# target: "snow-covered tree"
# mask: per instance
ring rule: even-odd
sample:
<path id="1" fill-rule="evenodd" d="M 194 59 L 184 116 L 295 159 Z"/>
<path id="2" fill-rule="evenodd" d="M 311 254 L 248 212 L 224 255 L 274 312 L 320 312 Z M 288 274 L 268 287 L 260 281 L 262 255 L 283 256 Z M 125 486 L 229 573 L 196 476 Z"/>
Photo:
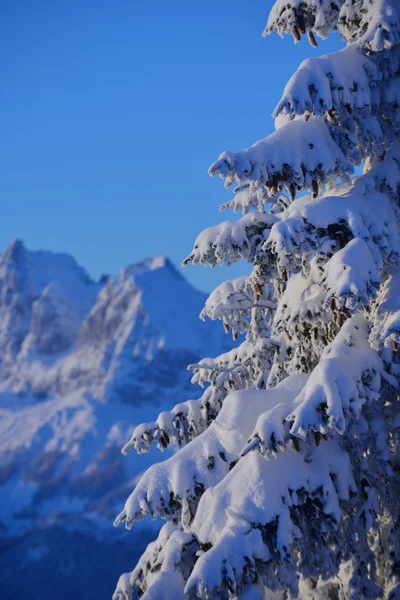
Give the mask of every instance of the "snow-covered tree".
<path id="1" fill-rule="evenodd" d="M 262 600 L 277 592 L 279 598 L 400 599 L 400 410 L 398 386 L 400 362 L 400 0 L 276 0 L 264 33 L 292 34 L 296 43 L 305 34 L 311 44 L 337 30 L 347 44 L 342 51 L 304 61 L 287 85 L 274 114 L 276 131 L 242 152 L 223 152 L 208 171 L 223 178 L 227 187 L 236 182 L 235 198 L 220 208 L 243 212 L 243 217 L 211 227 L 199 235 L 185 264 L 229 265 L 245 258 L 254 268 L 249 276 L 225 282 L 211 294 L 200 317 L 220 320 L 239 342 L 234 350 L 191 366 L 194 381 L 206 387 L 202 398 L 181 403 L 152 422 L 137 427 L 123 451 L 147 452 L 154 441 L 161 450 L 173 443 L 178 452 L 145 472 L 116 520 L 129 528 L 146 515 L 167 520 L 155 542 L 151 544 L 131 574 L 122 574 L 113 599 L 126 600 L 136 594 L 144 600 L 215 599 Z M 363 166 L 363 174 L 354 178 L 354 167 Z"/>

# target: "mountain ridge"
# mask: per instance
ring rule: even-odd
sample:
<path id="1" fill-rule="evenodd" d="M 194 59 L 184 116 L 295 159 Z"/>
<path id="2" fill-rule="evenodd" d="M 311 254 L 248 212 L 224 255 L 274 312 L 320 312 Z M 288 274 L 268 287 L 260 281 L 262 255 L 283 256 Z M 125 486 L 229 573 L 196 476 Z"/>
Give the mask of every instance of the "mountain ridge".
<path id="1" fill-rule="evenodd" d="M 202 323 L 198 317 L 207 297 L 188 283 L 167 257 L 155 256 L 126 267 L 114 276 L 107 276 L 96 282 L 67 254 L 28 250 L 20 241 L 14 240 L 0 256 L 0 498 L 0 567 L 6 575 L 0 576 L 0 588 L 10 584 L 9 574 L 16 568 L 12 560 L 14 544 L 19 544 L 28 579 L 36 576 L 32 561 L 45 565 L 50 560 L 46 545 L 56 551 L 55 541 L 67 531 L 73 546 L 68 550 L 75 569 L 81 559 L 77 549 L 95 538 L 110 546 L 118 540 L 132 550 L 132 536 L 128 539 L 112 527 L 112 521 L 142 470 L 162 457 L 154 450 L 139 460 L 134 454 L 123 458 L 120 450 L 137 424 L 155 419 L 160 411 L 170 409 L 178 402 L 200 396 L 200 390 L 190 384 L 190 374 L 185 367 L 206 355 L 219 354 L 230 348 L 231 344 L 221 328 L 212 322 Z M 78 581 L 74 583 L 83 598 L 108 598 L 114 582 L 110 574 L 109 592 L 90 597 Z M 54 576 L 54 585 L 70 589 L 70 582 Z M 40 589 L 41 599 L 52 598 L 50 592 Z M 87 559 L 95 570 L 95 556 Z M 35 547 L 34 538 L 40 539 L 40 548 Z M 141 531 L 146 532 L 149 525 L 143 524 Z"/>
<path id="2" fill-rule="evenodd" d="M 64 394 L 82 387 L 102 397 L 116 394 L 116 371 L 131 371 L 133 354 L 141 365 L 141 371 L 163 351 L 182 353 L 182 348 L 186 350 L 188 362 L 205 347 L 213 353 L 212 327 L 193 321 L 193 310 L 200 312 L 206 296 L 191 286 L 165 256 L 152 257 L 126 267 L 118 274 L 96 282 L 67 254 L 27 250 L 19 240 L 12 242 L 0 256 L 0 365 L 1 389 L 11 389 L 17 393 L 31 392 L 39 397 L 57 393 Z M 127 395 L 120 381 L 117 385 L 120 394 Z"/>

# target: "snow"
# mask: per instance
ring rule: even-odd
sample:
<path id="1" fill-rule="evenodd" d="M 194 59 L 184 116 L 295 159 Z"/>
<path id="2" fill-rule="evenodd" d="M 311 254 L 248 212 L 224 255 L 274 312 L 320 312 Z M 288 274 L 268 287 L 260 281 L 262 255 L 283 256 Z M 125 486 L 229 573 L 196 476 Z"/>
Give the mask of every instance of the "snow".
<path id="1" fill-rule="evenodd" d="M 262 540 L 259 528 L 278 519 L 277 548 L 284 556 L 298 533 L 290 517 L 290 508 L 302 502 L 296 492 L 303 490 L 309 495 L 320 488 L 324 513 L 339 521 L 341 513 L 339 501 L 347 499 L 350 491 L 355 489 L 348 456 L 334 440 L 324 444 L 305 462 L 300 454 L 289 448 L 275 459 L 267 461 L 254 451 L 241 459 L 220 485 L 207 490 L 200 501 L 192 529 L 202 543 L 209 542 L 214 546 L 199 558 L 187 583 L 186 592 L 195 587 L 199 597 L 212 598 L 212 593 L 221 586 L 225 569 L 237 585 L 245 572 L 246 556 L 251 562 L 258 558 L 268 561 L 269 549 Z M 336 475 L 335 485 L 332 480 L 331 473 Z"/>
<path id="2" fill-rule="evenodd" d="M 190 263 L 197 264 L 208 264 L 212 267 L 224 263 L 230 265 L 244 258 L 251 262 L 267 237 L 269 229 L 277 219 L 273 215 L 253 212 L 247 214 L 237 221 L 227 221 L 203 231 L 196 240 L 192 251 L 182 264 L 185 266 Z"/>
<path id="3" fill-rule="evenodd" d="M 306 276 L 300 273 L 292 275 L 280 300 L 274 316 L 273 327 L 274 335 L 279 334 L 284 328 L 289 331 L 293 331 L 296 325 L 300 321 L 308 320 L 314 322 L 318 319 L 323 320 L 322 310 L 326 295 L 318 282 L 315 262 L 310 275 Z"/>
<path id="4" fill-rule="evenodd" d="M 139 453 L 145 453 L 149 451 L 153 442 L 157 440 L 157 447 L 162 451 L 171 443 L 178 445 L 183 445 L 189 441 L 191 433 L 195 436 L 202 432 L 206 427 L 206 423 L 201 412 L 202 406 L 202 402 L 200 398 L 199 400 L 190 400 L 178 404 L 170 411 L 162 411 L 155 422 L 143 423 L 135 428 L 129 441 L 123 446 L 122 450 L 123 454 L 127 454 L 133 447 Z"/>
<path id="5" fill-rule="evenodd" d="M 234 198 L 220 207 L 243 215 L 204 230 L 183 264 L 230 265 L 243 259 L 254 266 L 250 275 L 223 282 L 207 299 L 188 285 L 165 256 L 152 257 L 96 285 L 69 257 L 32 253 L 15 241 L 0 258 L 0 374 L 5 395 L 0 410 L 0 456 L 6 496 L 2 517 L 11 528 L 20 511 L 34 507 L 36 516 L 92 510 L 92 521 L 100 531 L 103 517 L 119 510 L 115 525 L 124 522 L 127 529 L 145 517 L 166 520 L 155 542 L 149 545 L 131 574 L 124 572 L 117 584 L 113 600 L 131 600 L 136 594 L 145 599 L 263 599 L 270 591 L 313 600 L 335 596 L 348 599 L 388 597 L 397 592 L 399 560 L 399 419 L 398 396 L 400 325 L 399 289 L 400 91 L 400 13 L 395 0 L 277 0 L 264 33 L 290 33 L 297 43 L 304 34 L 315 47 L 316 38 L 337 30 L 348 43 L 345 50 L 304 61 L 288 83 L 274 114 L 276 131 L 240 152 L 223 152 L 208 171 L 223 178 L 226 188 L 237 182 Z M 188 382 L 176 364 L 185 360 L 193 374 L 192 381 L 204 389 L 201 397 L 184 401 Z M 139 463 L 132 452 L 126 460 L 118 450 L 124 441 L 123 455 L 133 448 L 147 457 Z M 234 349 L 222 331 L 244 336 Z M 164 461 L 153 463 L 155 446 L 169 453 Z M 16 393 L 27 396 L 25 406 L 9 404 Z M 211 330 L 213 320 L 223 321 L 219 337 Z M 349 180 L 354 168 L 363 165 L 364 175 Z M 206 328 L 193 320 L 193 311 L 206 321 Z M 128 487 L 131 494 L 120 509 Z"/>
<path id="6" fill-rule="evenodd" d="M 333 342 L 326 347 L 321 360 L 310 376 L 306 384 L 296 400 L 297 408 L 286 418 L 293 422 L 291 433 L 296 437 L 305 438 L 307 432 L 311 429 L 325 434 L 334 430 L 341 434 L 345 432 L 347 418 L 359 418 L 364 402 L 378 400 L 381 381 L 380 376 L 383 365 L 379 356 L 368 344 L 368 323 L 361 314 L 354 316 L 345 323 Z"/>
<path id="7" fill-rule="evenodd" d="M 210 383 L 199 400 L 191 400 L 178 404 L 169 412 L 165 411 L 160 414 L 155 422 L 144 423 L 135 428 L 130 439 L 121 450 L 125 454 L 134 447 L 138 453 L 148 452 L 155 440 L 159 449 L 163 450 L 171 443 L 181 446 L 186 444 L 203 432 L 219 412 L 228 394 L 234 390 L 252 386 L 264 388 L 271 367 L 277 344 L 269 338 L 260 338 L 255 341 L 247 340 L 237 348 L 221 355 L 216 358 L 206 358 L 196 364 L 189 365 L 189 369 L 193 370 L 192 383 L 198 383 L 202 388 L 205 384 Z"/>
<path id="8" fill-rule="evenodd" d="M 334 53 L 316 58 L 311 58 L 303 61 L 284 89 L 283 95 L 274 112 L 273 117 L 287 120 L 297 115 L 302 115 L 306 112 L 320 116 L 332 110 L 338 110 L 345 106 L 364 111 L 369 113 L 377 104 L 377 99 L 373 92 L 373 88 L 377 86 L 380 77 L 380 73 L 373 62 L 367 57 L 361 53 L 357 44 L 352 44 L 344 49 Z"/>
<path id="9" fill-rule="evenodd" d="M 92 494 L 96 494 L 100 505 L 102 499 L 106 500 L 112 484 L 129 481 L 159 457 L 152 453 L 146 461 L 140 463 L 132 456 L 129 461 L 124 461 L 120 453 L 121 446 L 136 423 L 158 412 L 158 407 L 153 405 L 145 406 L 140 409 L 117 402 L 105 404 L 87 394 L 77 392 L 63 397 L 57 397 L 17 410 L 0 409 L 0 462 L 2 469 L 2 493 L 7 500 L 2 503 L 0 517 L 9 534 L 30 529 L 38 517 L 55 513 L 71 513 L 82 514 L 92 502 Z M 22 509 L 36 507 L 32 515 L 27 510 L 24 519 L 17 518 Z M 109 518 L 99 514 L 103 521 L 100 527 L 109 531 Z M 49 496 L 40 497 L 41 491 L 48 489 Z"/>
<path id="10" fill-rule="evenodd" d="M 224 401 L 223 407 L 215 420 L 207 429 L 172 457 L 160 464 L 152 466 L 143 476 L 127 501 L 124 509 L 116 519 L 115 525 L 125 521 L 129 529 L 136 520 L 142 519 L 146 515 L 165 518 L 172 514 L 180 516 L 182 523 L 186 523 L 202 489 L 206 489 L 220 481 L 228 474 L 231 463 L 238 459 L 259 415 L 271 404 L 283 399 L 289 394 L 293 400 L 297 386 L 293 384 L 293 380 L 287 380 L 273 390 L 251 390 L 230 393 Z M 170 498 L 174 498 L 174 506 L 169 502 Z"/>
<path id="11" fill-rule="evenodd" d="M 380 282 L 380 277 L 366 242 L 360 238 L 354 238 L 343 249 L 339 251 L 325 264 L 321 281 L 323 289 L 327 292 L 328 298 L 335 298 L 336 306 L 340 309 L 346 308 L 351 311 L 355 311 L 369 304 L 371 300 L 376 297 Z"/>
<path id="12" fill-rule="evenodd" d="M 400 14 L 396 2 L 389 0 L 359 0 L 356 4 L 351 0 L 346 0 L 341 9 L 339 17 L 340 27 L 341 32 L 347 40 L 352 40 L 358 37 L 358 44 L 362 46 L 366 46 L 375 52 L 390 49 L 400 42 Z"/>
<path id="13" fill-rule="evenodd" d="M 142 597 L 143 600 L 159 600 L 161 597 L 166 600 L 186 600 L 184 593 L 184 580 L 178 571 L 166 572 L 161 571 L 161 572 L 154 583 L 150 588 Z"/>
<path id="14" fill-rule="evenodd" d="M 14 239 L 0 256 L 0 347 L 2 354 L 2 375 L 8 375 L 15 365 L 15 359 L 19 352 L 23 354 L 60 352 L 70 347 L 84 318 L 90 309 L 101 286 L 91 280 L 84 270 L 78 266 L 73 258 L 67 255 L 41 251 L 32 252 L 26 249 L 20 241 Z"/>
<path id="15" fill-rule="evenodd" d="M 371 346 L 376 350 L 380 350 L 385 346 L 391 346 L 393 342 L 400 343 L 400 299 L 399 295 L 400 285 L 400 271 L 393 271 L 381 289 L 376 306 L 374 318 L 374 325 L 371 332 L 370 339 Z"/>
<path id="16" fill-rule="evenodd" d="M 12 240 L 1 255 L 0 266 L 0 278 L 4 283 L 11 282 L 13 278 L 21 277 L 23 286 L 31 296 L 37 296 L 50 282 L 57 281 L 66 289 L 77 295 L 88 285 L 94 284 L 83 268 L 78 266 L 75 260 L 68 254 L 40 250 L 36 251 L 28 251 L 20 240 Z"/>
<path id="17" fill-rule="evenodd" d="M 222 153 L 208 171 L 223 178 L 226 188 L 236 182 L 233 199 L 219 207 L 244 216 L 204 230 L 183 264 L 230 265 L 244 258 L 254 266 L 251 274 L 221 283 L 208 298 L 200 317 L 221 321 L 234 340 L 244 334 L 236 348 L 191 364 L 192 382 L 206 387 L 201 399 L 183 403 L 136 428 L 123 450 L 148 451 L 155 441 L 160 449 L 178 444 L 178 453 L 145 472 L 115 522 L 125 521 L 127 528 L 145 516 L 160 517 L 173 524 L 167 538 L 145 552 L 130 581 L 142 597 L 157 598 L 170 580 L 177 597 L 212 599 L 266 598 L 275 592 L 306 599 L 337 597 L 350 599 L 384 597 L 399 588 L 394 566 L 400 558 L 393 542 L 398 536 L 399 512 L 397 494 L 399 419 L 397 401 L 400 332 L 399 281 L 400 244 L 399 227 L 400 154 L 397 139 L 400 134 L 399 38 L 400 14 L 394 0 L 277 0 L 272 10 L 264 33 L 291 34 L 297 43 L 304 34 L 315 48 L 315 33 L 323 38 L 337 30 L 348 43 L 344 51 L 305 60 L 288 83 L 274 113 L 276 131 L 243 151 Z M 350 180 L 354 168 L 363 166 L 364 173 Z"/>
<path id="18" fill-rule="evenodd" d="M 177 567 L 182 560 L 183 550 L 184 545 L 190 546 L 193 540 L 192 536 L 179 530 L 171 523 L 167 523 L 162 527 L 156 540 L 148 545 L 147 549 L 130 575 L 130 586 L 134 585 L 136 590 L 139 586 L 145 594 L 141 597 L 151 600 L 157 600 L 162 597 L 172 600 L 184 599 L 184 590 L 185 582 Z M 123 588 L 123 584 L 117 583 L 116 595 L 119 588 Z M 117 595 L 115 600 L 126 600 L 122 598 Z"/>
<path id="19" fill-rule="evenodd" d="M 396 122 L 400 120 L 400 114 L 399 110 L 400 104 L 400 78 L 396 76 L 384 90 L 384 102 L 387 106 L 385 107 L 385 111 L 388 115 L 394 110 Z"/>
<path id="20" fill-rule="evenodd" d="M 100 284 L 93 282 L 71 257 L 48 252 L 27 250 L 21 242 L 12 242 L 0 257 L 0 309 L 4 338 L 0 368 L 0 478 L 4 499 L 0 513 L 0 520 L 7 536 L 29 531 L 45 518 L 55 514 L 54 521 L 64 527 L 67 514 L 88 515 L 81 518 L 82 526 L 91 519 L 106 536 L 112 531 L 111 515 L 125 493 L 127 482 L 132 486 L 143 469 L 161 458 L 152 451 L 145 460 L 139 461 L 133 455 L 125 460 L 119 451 L 138 423 L 155 418 L 161 409 L 169 409 L 176 399 L 188 393 L 189 379 L 184 370 L 188 362 L 199 359 L 210 346 L 218 353 L 230 347 L 229 338 L 212 323 L 202 324 L 197 317 L 207 297 L 189 285 L 167 258 L 157 256 L 128 267 L 115 277 L 110 276 Z M 190 406 L 195 407 L 197 401 L 192 399 Z"/>
<path id="21" fill-rule="evenodd" d="M 299 28 L 301 32 L 312 28 L 320 37 L 326 38 L 329 32 L 335 29 L 338 17 L 341 1 L 333 3 L 331 0 L 289 0 L 277 0 L 271 10 L 267 25 L 264 32 L 265 36 L 275 31 L 281 36 L 285 33 L 292 33 L 293 28 Z"/>
<path id="22" fill-rule="evenodd" d="M 198 364 L 189 366 L 194 372 L 192 382 L 201 384 L 202 386 L 204 382 L 211 381 L 222 372 L 234 377 L 236 371 L 240 371 L 247 368 L 255 370 L 256 364 L 262 372 L 267 368 L 268 362 L 275 348 L 274 342 L 268 337 L 260 338 L 254 342 L 246 340 L 238 347 L 230 351 L 219 356 L 215 359 L 207 358 L 202 359 Z M 251 375 L 248 379 L 251 380 Z"/>
<path id="23" fill-rule="evenodd" d="M 339 178 L 346 179 L 353 169 L 341 150 L 333 140 L 324 119 L 320 117 L 313 117 L 307 122 L 300 120 L 284 124 L 268 137 L 258 142 L 251 147 L 240 152 L 223 152 L 215 162 L 209 167 L 209 174 L 213 176 L 218 175 L 225 179 L 225 185 L 229 187 L 235 180 L 239 183 L 248 182 L 255 187 L 263 183 L 275 193 L 279 185 L 284 185 L 288 190 L 291 183 L 299 188 L 311 188 L 313 180 L 321 184 L 334 182 Z"/>
<path id="24" fill-rule="evenodd" d="M 216 288 L 208 298 L 204 308 L 200 314 L 200 318 L 204 320 L 206 316 L 213 320 L 218 319 L 223 320 L 225 324 L 231 328 L 234 333 L 243 333 L 249 328 L 249 318 L 251 315 L 251 310 L 255 304 L 255 295 L 248 277 L 241 277 L 234 280 L 228 280 Z"/>
<path id="25" fill-rule="evenodd" d="M 302 265 L 302 254 L 313 254 L 318 251 L 328 254 L 339 244 L 347 241 L 348 231 L 355 238 L 359 238 L 366 243 L 376 267 L 381 268 L 384 258 L 398 256 L 400 251 L 400 242 L 395 213 L 389 199 L 380 192 L 365 190 L 364 181 L 361 177 L 350 189 L 345 187 L 339 196 L 336 189 L 315 200 L 308 195 L 299 199 L 279 216 L 279 220 L 271 229 L 267 244 L 282 263 L 286 264 L 289 257 L 291 258 L 291 268 Z M 325 236 L 321 235 L 321 229 L 326 231 Z M 330 231 L 330 226 L 337 228 Z M 282 255 L 286 256 L 283 263 Z"/>
<path id="26" fill-rule="evenodd" d="M 327 0 L 277 0 L 272 8 L 264 34 L 265 36 L 275 31 L 280 35 L 287 34 L 292 34 L 296 43 L 300 40 L 301 34 L 312 30 L 323 39 L 332 31 L 339 29 L 343 37 L 350 42 L 356 40 L 360 46 L 365 46 L 375 52 L 390 49 L 399 43 L 400 37 L 399 14 L 397 6 L 393 0 L 338 0 L 334 2 Z"/>
<path id="27" fill-rule="evenodd" d="M 229 339 L 221 344 L 222 335 L 214 336 L 214 326 L 209 323 L 203 325 L 196 319 L 204 304 L 205 295 L 189 285 L 167 258 L 158 256 L 128 267 L 115 277 L 110 277 L 101 285 L 90 281 L 89 277 L 66 255 L 28 251 L 19 243 L 6 250 L 0 262 L 0 271 L 3 275 L 2 291 L 0 295 L 0 347 L 2 354 L 0 373 L 3 380 L 2 388 L 25 394 L 31 391 L 38 396 L 72 393 L 79 389 L 89 390 L 97 397 L 105 399 L 117 396 L 141 403 L 145 397 L 157 395 L 157 381 L 149 385 L 143 374 L 156 357 L 163 357 L 165 361 L 172 360 L 173 353 L 181 361 L 189 362 L 202 353 L 203 347 L 218 350 L 229 347 Z M 14 285 L 10 304 L 5 295 L 9 281 Z M 179 385 L 184 385 L 185 375 L 169 375 L 171 381 L 181 379 Z M 161 288 L 164 294 L 162 304 L 158 293 Z"/>
<path id="28" fill-rule="evenodd" d="M 269 298 L 270 294 L 268 288 L 259 286 L 255 289 L 253 283 L 249 277 L 240 277 L 233 280 L 227 280 L 216 288 L 207 299 L 205 306 L 200 314 L 200 318 L 205 320 L 206 316 L 212 320 L 218 319 L 223 321 L 225 325 L 231 329 L 233 334 L 240 334 L 245 332 L 249 329 L 251 317 L 251 309 L 255 307 L 275 309 L 277 304 Z"/>
<path id="29" fill-rule="evenodd" d="M 366 173 L 359 178 L 355 180 L 358 186 L 362 181 L 365 186 L 365 190 L 368 191 L 375 188 L 380 192 L 386 194 L 390 199 L 395 200 L 397 196 L 397 190 L 400 183 L 400 172 L 399 168 L 400 160 L 400 150 L 399 145 L 395 142 L 387 153 L 384 160 L 378 164 L 374 166 Z"/>
<path id="30" fill-rule="evenodd" d="M 308 378 L 308 375 L 296 375 L 286 379 L 274 389 L 274 401 L 270 406 L 265 406 L 265 410 L 257 419 L 254 429 L 242 451 L 242 457 L 255 448 L 263 455 L 267 457 L 271 454 L 275 456 L 279 449 L 283 450 L 288 438 L 289 428 L 285 422 L 293 409 L 294 395 L 296 396 L 304 386 Z M 291 392 L 288 394 L 275 394 L 278 389 L 283 388 Z"/>
<path id="31" fill-rule="evenodd" d="M 223 211 L 231 209 L 235 213 L 240 211 L 244 215 L 248 213 L 252 208 L 262 213 L 265 212 L 265 206 L 271 201 L 267 194 L 263 195 L 259 193 L 254 192 L 249 184 L 247 183 L 240 185 L 234 190 L 235 194 L 234 198 L 230 201 L 223 203 L 220 207 L 220 211 Z"/>
<path id="32" fill-rule="evenodd" d="M 112 600 L 132 600 L 133 592 L 132 586 L 130 583 L 130 573 L 125 573 L 120 576 L 116 588 L 112 597 Z"/>
<path id="33" fill-rule="evenodd" d="M 260 530 L 251 528 L 250 524 L 245 519 L 241 521 L 240 517 L 229 512 L 228 522 L 219 537 L 218 544 L 200 557 L 187 583 L 185 590 L 187 595 L 194 587 L 199 597 L 207 599 L 213 597 L 214 590 L 221 587 L 222 579 L 226 580 L 230 588 L 236 592 L 236 578 L 242 577 L 247 582 L 251 582 L 255 572 L 255 560 L 269 561 L 270 555 L 268 548 L 263 542 Z"/>

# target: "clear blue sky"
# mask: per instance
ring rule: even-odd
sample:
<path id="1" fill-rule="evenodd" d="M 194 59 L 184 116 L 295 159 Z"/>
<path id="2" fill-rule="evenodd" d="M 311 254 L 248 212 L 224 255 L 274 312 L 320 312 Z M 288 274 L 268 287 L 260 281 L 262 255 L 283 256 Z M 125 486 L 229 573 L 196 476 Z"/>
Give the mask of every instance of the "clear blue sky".
<path id="1" fill-rule="evenodd" d="M 313 50 L 306 40 L 295 46 L 291 39 L 274 36 L 266 39 L 260 37 L 272 3 L 267 0 L 146 1 L 142 0 L 3 0 L 0 4 L 0 188 L 1 192 L 0 247 L 4 247 L 11 238 L 22 238 L 28 247 L 70 252 L 96 278 L 102 273 L 115 273 L 123 266 L 154 254 L 166 254 L 178 265 L 191 249 L 195 237 L 204 228 L 231 217 L 229 213 L 218 213 L 218 206 L 233 194 L 224 190 L 222 181 L 208 177 L 207 168 L 221 151 L 245 148 L 274 130 L 270 115 L 289 77 L 304 58 L 337 50 L 341 42 L 334 37 Z M 222 279 L 243 273 L 243 265 L 228 270 L 188 267 L 183 274 L 198 287 L 209 291 Z"/>

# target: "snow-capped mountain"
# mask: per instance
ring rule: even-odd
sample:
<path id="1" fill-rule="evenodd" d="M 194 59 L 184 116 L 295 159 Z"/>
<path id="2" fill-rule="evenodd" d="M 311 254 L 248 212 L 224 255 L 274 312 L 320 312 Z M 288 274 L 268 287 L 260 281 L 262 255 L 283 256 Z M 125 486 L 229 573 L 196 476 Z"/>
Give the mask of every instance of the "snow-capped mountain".
<path id="1" fill-rule="evenodd" d="M 37 575 L 60 551 L 60 567 L 40 593 L 41 599 L 51 598 L 57 586 L 57 595 L 76 593 L 82 598 L 108 598 L 121 564 L 112 567 L 115 550 L 110 548 L 118 539 L 119 551 L 127 544 L 131 561 L 133 544 L 139 550 L 147 538 L 143 527 L 139 539 L 114 531 L 112 521 L 139 472 L 159 457 L 157 451 L 138 461 L 134 455 L 124 458 L 119 450 L 136 424 L 154 418 L 164 406 L 169 408 L 178 402 L 197 395 L 185 366 L 205 355 L 217 354 L 229 348 L 229 340 L 215 323 L 199 321 L 198 316 L 205 303 L 206 296 L 189 285 L 167 258 L 158 256 L 127 267 L 116 276 L 103 277 L 95 283 L 69 255 L 27 250 L 20 241 L 13 241 L 0 256 L 0 557 L 2 598 L 25 598 L 27 586 L 35 588 Z M 89 573 L 101 556 L 108 566 L 89 584 L 62 573 L 78 573 L 78 563 L 84 560 Z M 18 570 L 23 576 L 19 584 L 20 596 L 15 596 L 15 574 Z M 91 547 L 90 556 L 79 558 L 87 544 Z M 69 545 L 67 565 L 62 566 L 66 550 Z M 16 566 L 16 547 L 20 551 Z"/>

